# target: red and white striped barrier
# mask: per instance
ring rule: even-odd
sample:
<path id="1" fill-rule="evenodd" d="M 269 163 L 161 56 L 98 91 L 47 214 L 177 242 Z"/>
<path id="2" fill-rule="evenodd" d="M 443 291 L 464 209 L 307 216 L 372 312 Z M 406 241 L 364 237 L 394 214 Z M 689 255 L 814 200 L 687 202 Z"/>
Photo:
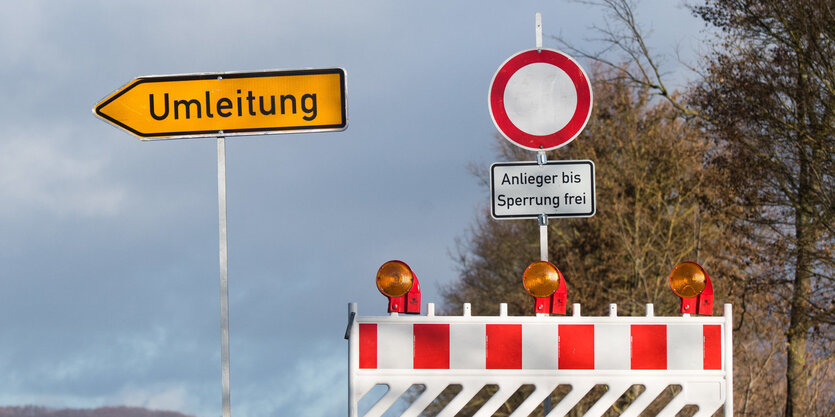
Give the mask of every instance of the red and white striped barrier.
<path id="1" fill-rule="evenodd" d="M 535 406 L 559 384 L 572 384 L 574 400 L 566 396 L 549 416 L 567 412 L 596 384 L 606 383 L 610 389 L 586 415 L 601 415 L 631 384 L 643 384 L 647 389 L 622 415 L 636 415 L 665 388 L 672 384 L 682 385 L 682 391 L 660 415 L 673 415 L 688 403 L 699 406 L 699 415 L 710 415 L 725 403 L 725 416 L 732 416 L 732 374 L 730 305 L 726 305 L 724 317 L 654 317 L 651 304 L 645 317 L 617 317 L 616 306 L 611 307 L 609 316 L 591 317 L 579 315 L 579 305 L 574 305 L 575 316 L 522 317 L 498 316 L 470 316 L 468 305 L 463 316 L 434 316 L 432 305 L 427 316 L 356 317 L 350 329 L 350 417 L 358 416 L 357 403 L 374 385 L 389 385 L 389 392 L 365 415 L 372 416 L 382 415 L 412 384 L 423 384 L 427 389 L 402 415 L 417 415 L 449 384 L 461 384 L 464 388 L 452 402 L 438 415 L 455 415 L 484 384 L 508 385 L 504 392 L 509 396 L 522 384 L 534 384 L 538 390 L 519 407 L 519 415 Z M 499 407 L 504 401 L 498 393 L 483 408 Z M 494 408 L 485 411 L 484 415 L 493 414 Z"/>
<path id="2" fill-rule="evenodd" d="M 721 324 L 549 324 L 527 323 L 522 324 L 452 323 L 359 323 L 359 369 L 526 369 L 549 370 L 578 369 L 601 370 L 721 370 Z"/>

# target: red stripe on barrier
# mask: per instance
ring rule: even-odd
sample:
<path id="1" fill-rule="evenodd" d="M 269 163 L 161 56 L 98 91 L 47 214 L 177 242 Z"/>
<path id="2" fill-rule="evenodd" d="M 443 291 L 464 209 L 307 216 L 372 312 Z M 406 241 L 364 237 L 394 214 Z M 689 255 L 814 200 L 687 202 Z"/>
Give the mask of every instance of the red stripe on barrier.
<path id="1" fill-rule="evenodd" d="M 704 349 L 704 370 L 722 370 L 721 336 L 722 329 L 721 325 L 703 325 Z"/>
<path id="2" fill-rule="evenodd" d="M 359 323 L 359 369 L 377 369 L 377 324 L 371 323 Z"/>
<path id="3" fill-rule="evenodd" d="M 559 325 L 558 369 L 594 369 L 594 325 L 590 324 L 576 325 Z"/>
<path id="4" fill-rule="evenodd" d="M 486 369 L 521 369 L 522 365 L 522 326 L 519 324 L 486 324 Z"/>
<path id="5" fill-rule="evenodd" d="M 667 346 L 666 325 L 631 325 L 631 369 L 667 369 Z"/>
<path id="6" fill-rule="evenodd" d="M 449 324 L 414 324 L 413 328 L 414 342 L 414 352 L 413 363 L 414 369 L 449 369 L 450 340 L 449 331 Z"/>

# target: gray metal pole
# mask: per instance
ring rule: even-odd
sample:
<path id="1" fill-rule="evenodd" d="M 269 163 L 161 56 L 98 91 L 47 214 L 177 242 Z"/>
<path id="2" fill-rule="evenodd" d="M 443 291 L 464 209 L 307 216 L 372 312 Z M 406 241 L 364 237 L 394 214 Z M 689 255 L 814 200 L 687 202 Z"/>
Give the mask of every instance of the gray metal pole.
<path id="1" fill-rule="evenodd" d="M 228 297 L 228 262 L 227 239 L 227 215 L 226 192 L 226 146 L 225 137 L 217 137 L 218 179 L 219 260 L 220 272 L 221 356 L 222 386 L 222 417 L 231 417 L 230 390 L 229 314 Z"/>
<path id="2" fill-rule="evenodd" d="M 723 309 L 723 315 L 725 319 L 725 330 L 726 348 L 723 360 L 726 374 L 726 398 L 724 406 L 724 417 L 733 417 L 733 336 L 732 304 L 724 304 Z"/>
<path id="3" fill-rule="evenodd" d="M 548 261 L 548 215 L 543 213 L 538 216 L 538 222 L 540 233 L 540 260 L 544 261 Z M 539 166 L 547 164 L 547 154 L 543 151 L 538 151 L 536 158 Z M 539 17 L 539 13 L 537 13 L 537 17 Z M 538 27 L 540 26 L 538 22 Z"/>
<path id="4" fill-rule="evenodd" d="M 548 218 L 546 214 L 542 214 L 538 216 L 538 223 L 540 231 L 540 260 L 544 261 L 548 261 Z"/>
<path id="5" fill-rule="evenodd" d="M 544 261 L 548 261 L 548 217 L 545 213 L 538 216 L 538 222 L 540 233 L 540 260 Z M 544 399 L 543 406 L 544 415 L 547 416 L 551 413 L 553 408 L 550 394 Z M 537 47 L 541 48 L 541 16 L 538 12 L 536 15 L 537 39 Z M 543 151 L 539 151 L 537 154 L 537 163 L 544 166 L 547 162 L 547 154 Z"/>

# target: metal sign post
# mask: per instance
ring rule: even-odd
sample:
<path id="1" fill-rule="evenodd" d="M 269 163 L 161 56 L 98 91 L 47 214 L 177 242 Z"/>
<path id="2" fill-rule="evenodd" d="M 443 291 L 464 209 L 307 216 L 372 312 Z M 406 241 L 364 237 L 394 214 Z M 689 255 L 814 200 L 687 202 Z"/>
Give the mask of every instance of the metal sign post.
<path id="1" fill-rule="evenodd" d="M 226 178 L 226 144 L 225 137 L 219 136 L 217 140 L 218 186 L 218 208 L 219 242 L 220 310 L 221 334 L 221 360 L 222 394 L 222 417 L 231 417 L 230 385 L 229 312 L 228 301 L 228 270 L 227 225 Z"/>
<path id="2" fill-rule="evenodd" d="M 228 279 L 227 203 L 226 182 L 226 136 L 312 132 L 341 131 L 347 128 L 346 78 L 344 68 L 314 69 L 249 72 L 229 72 L 139 77 L 107 96 L 93 108 L 93 113 L 99 118 L 144 140 L 213 137 L 217 138 L 219 260 L 221 347 L 222 417 L 231 417 Z"/>
<path id="3" fill-rule="evenodd" d="M 543 213 L 538 216 L 538 221 L 540 233 L 540 260 L 548 262 L 548 218 L 547 214 Z M 541 13 L 536 13 L 536 34 L 537 49 L 541 50 L 542 41 L 541 36 Z M 551 397 L 549 394 L 543 402 L 543 410 L 546 417 L 552 410 L 552 404 Z M 543 151 L 539 151 L 537 154 L 537 162 L 539 165 L 543 165 L 547 163 L 547 154 Z"/>
<path id="4" fill-rule="evenodd" d="M 538 222 L 540 230 L 540 260 L 544 261 L 548 261 L 548 216 L 545 212 L 538 215 Z M 543 151 L 537 152 L 537 163 L 541 166 L 547 164 L 547 154 Z M 542 29 L 539 22 L 539 13 L 537 13 L 537 25 L 538 29 Z"/>

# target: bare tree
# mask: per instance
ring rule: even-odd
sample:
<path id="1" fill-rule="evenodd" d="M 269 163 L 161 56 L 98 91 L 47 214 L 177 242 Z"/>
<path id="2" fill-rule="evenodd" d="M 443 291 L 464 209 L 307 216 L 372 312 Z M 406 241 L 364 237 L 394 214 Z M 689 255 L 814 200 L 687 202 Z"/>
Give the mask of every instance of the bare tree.
<path id="1" fill-rule="evenodd" d="M 633 4 L 625 0 L 588 1 L 609 11 L 609 22 L 598 29 L 605 48 L 596 52 L 572 51 L 614 69 L 619 77 L 644 88 L 669 101 L 681 117 L 699 126 L 712 143 L 707 153 L 710 164 L 720 170 L 724 179 L 716 184 L 724 196 L 708 207 L 713 212 L 736 217 L 729 231 L 745 239 L 749 251 L 726 258 L 746 274 L 736 280 L 738 300 L 748 301 L 751 310 L 762 309 L 785 318 L 785 416 L 808 416 L 820 409 L 816 400 L 831 403 L 833 344 L 835 241 L 835 184 L 833 180 L 835 143 L 835 4 L 832 0 L 708 0 L 701 6 L 693 7 L 694 14 L 719 30 L 711 51 L 698 70 L 700 79 L 681 97 L 669 91 L 657 58 L 652 55 L 633 12 Z M 829 397 L 817 395 L 822 386 L 831 389 Z M 628 60 L 629 66 L 621 65 L 617 60 Z"/>

